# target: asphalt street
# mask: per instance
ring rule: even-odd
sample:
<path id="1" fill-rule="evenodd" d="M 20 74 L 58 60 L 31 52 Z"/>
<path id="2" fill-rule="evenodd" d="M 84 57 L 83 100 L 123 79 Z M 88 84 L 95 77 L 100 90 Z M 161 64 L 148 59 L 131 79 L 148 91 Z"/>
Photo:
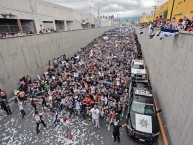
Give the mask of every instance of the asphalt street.
<path id="1" fill-rule="evenodd" d="M 40 130 L 41 130 L 40 134 L 36 135 L 36 125 L 35 120 L 32 115 L 33 110 L 31 105 L 26 105 L 24 109 L 25 109 L 27 116 L 26 118 L 22 119 L 17 105 L 13 104 L 11 107 L 14 115 L 8 116 L 1 109 L 0 114 L 0 145 L 57 145 L 115 145 L 119 144 L 113 140 L 112 131 L 112 126 L 109 131 L 103 119 L 100 120 L 101 128 L 99 129 L 94 127 L 92 123 L 88 118 L 84 120 L 80 117 L 74 116 L 75 123 L 72 124 L 72 128 L 73 138 L 72 140 L 67 139 L 65 133 L 63 126 L 59 124 L 54 128 L 53 124 L 49 123 L 46 112 L 43 118 L 48 125 L 46 129 L 40 124 Z M 133 141 L 126 133 L 125 128 L 121 128 L 120 133 L 121 131 L 121 143 L 118 145 L 141 145 L 143 144 Z M 159 142 L 155 145 L 162 145 L 161 137 L 160 135 Z M 63 113 L 68 116 L 68 111 Z M 123 119 L 123 124 L 125 123 Z"/>

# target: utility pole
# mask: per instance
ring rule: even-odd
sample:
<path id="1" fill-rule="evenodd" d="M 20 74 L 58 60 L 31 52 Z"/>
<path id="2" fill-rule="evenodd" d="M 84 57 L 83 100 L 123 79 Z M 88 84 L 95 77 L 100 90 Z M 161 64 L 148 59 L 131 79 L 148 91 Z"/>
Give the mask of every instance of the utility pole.
<path id="1" fill-rule="evenodd" d="M 100 7 L 99 3 L 97 3 L 98 7 L 98 17 L 99 19 L 100 11 L 100 9 L 99 11 Z"/>
<path id="2" fill-rule="evenodd" d="M 173 12 L 175 1 L 176 0 L 173 0 L 172 9 L 171 10 L 170 21 L 172 18 Z"/>
<path id="3" fill-rule="evenodd" d="M 155 11 L 154 10 L 154 15 L 153 22 L 155 20 L 156 10 L 157 10 L 157 6 L 153 6 Z"/>
<path id="4" fill-rule="evenodd" d="M 91 27 L 91 11 L 89 6 L 89 8 L 90 20 L 90 29 Z"/>
<path id="5" fill-rule="evenodd" d="M 89 1 L 92 2 L 96 4 L 97 4 L 97 11 L 98 15 L 97 13 L 99 19 L 100 16 L 100 4 L 104 1 L 106 2 L 106 0 L 102 0 L 100 2 L 96 2 L 93 0 Z"/>
<path id="6" fill-rule="evenodd" d="M 120 17 L 120 13 L 119 15 L 119 29 L 121 25 Z"/>

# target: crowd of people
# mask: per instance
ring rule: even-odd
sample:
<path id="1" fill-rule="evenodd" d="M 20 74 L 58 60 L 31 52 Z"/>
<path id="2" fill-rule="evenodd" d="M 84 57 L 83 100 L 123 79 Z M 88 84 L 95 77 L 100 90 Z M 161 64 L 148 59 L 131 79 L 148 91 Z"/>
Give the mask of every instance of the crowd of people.
<path id="1" fill-rule="evenodd" d="M 28 36 L 36 34 L 45 34 L 59 32 L 59 31 L 55 30 L 51 27 L 52 28 L 42 29 L 38 32 L 40 33 L 34 33 L 34 32 L 30 30 L 30 31 L 23 32 L 21 31 L 10 33 L 6 32 L 8 33 L 0 33 L 0 38 L 3 39 L 17 37 L 21 37 Z M 61 27 L 61 30 L 60 31 L 64 31 Z"/>
<path id="2" fill-rule="evenodd" d="M 10 33 L 6 32 L 8 33 L 0 33 L 0 38 L 3 39 L 17 37 L 21 37 L 25 36 L 34 35 L 34 32 L 30 31 L 27 31 L 26 33 L 19 31 L 20 32 L 15 33 L 17 32 Z"/>
<path id="3" fill-rule="evenodd" d="M 174 18 L 173 16 L 171 20 L 169 19 L 166 20 L 162 18 L 158 18 L 158 16 L 153 22 L 149 22 L 149 26 L 150 24 L 155 28 L 166 28 L 175 29 L 181 31 L 186 31 L 193 32 L 193 16 L 190 20 L 189 17 L 190 16 L 184 16 L 184 18 L 182 19 L 176 20 L 175 16 Z M 142 23 L 141 22 L 141 26 L 146 27 L 147 25 L 148 24 Z"/>
<path id="4" fill-rule="evenodd" d="M 19 82 L 19 89 L 14 91 L 16 96 L 15 101 L 18 104 L 23 120 L 26 116 L 24 104 L 30 104 L 34 109 L 34 117 L 37 124 L 36 132 L 40 133 L 39 126 L 40 122 L 45 128 L 48 125 L 42 120 L 42 115 L 46 113 L 49 117 L 50 123 L 56 126 L 59 124 L 63 124 L 69 138 L 72 138 L 70 124 L 74 122 L 74 120 L 70 120 L 74 114 L 83 119 L 90 119 L 96 128 L 100 128 L 101 121 L 107 122 L 108 130 L 110 130 L 111 124 L 114 128 L 113 132 L 114 140 L 120 142 L 120 137 L 119 128 L 127 125 L 121 125 L 121 122 L 127 103 L 129 87 L 130 71 L 130 66 L 131 60 L 142 57 L 140 46 L 133 28 L 131 27 L 123 27 L 107 31 L 101 36 L 97 38 L 91 43 L 85 47 L 80 49 L 73 57 L 68 58 L 65 54 L 48 62 L 47 70 L 44 75 L 35 80 L 32 79 L 29 75 L 21 78 Z M 68 115 L 63 116 L 64 112 L 68 112 Z M 41 108 L 37 105 L 41 103 Z"/>
<path id="5" fill-rule="evenodd" d="M 140 34 L 143 34 L 143 28 L 148 27 L 149 29 L 149 38 L 151 39 L 155 36 L 160 36 L 160 40 L 164 39 L 166 37 L 174 36 L 178 34 L 179 31 L 184 31 L 193 32 L 193 18 L 190 20 L 188 16 L 185 16 L 184 19 L 180 19 L 178 22 L 174 16 L 171 20 L 171 22 L 169 19 L 165 20 L 162 18 L 156 18 L 153 22 L 145 23 L 141 23 Z M 156 33 L 154 33 L 154 28 L 156 28 L 161 29 Z"/>

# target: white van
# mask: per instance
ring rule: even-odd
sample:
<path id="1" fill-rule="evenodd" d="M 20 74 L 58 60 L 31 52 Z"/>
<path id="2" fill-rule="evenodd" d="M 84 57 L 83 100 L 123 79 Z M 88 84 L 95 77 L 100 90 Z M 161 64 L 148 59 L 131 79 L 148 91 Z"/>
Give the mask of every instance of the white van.
<path id="1" fill-rule="evenodd" d="M 144 80 L 149 79 L 147 77 L 147 73 L 144 61 L 142 60 L 132 60 L 131 67 L 131 78 L 134 78 L 138 80 Z"/>

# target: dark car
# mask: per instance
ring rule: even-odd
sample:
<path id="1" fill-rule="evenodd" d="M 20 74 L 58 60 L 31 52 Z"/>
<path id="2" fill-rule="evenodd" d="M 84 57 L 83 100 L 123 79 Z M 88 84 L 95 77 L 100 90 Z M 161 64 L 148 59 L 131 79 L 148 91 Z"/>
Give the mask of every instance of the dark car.
<path id="1" fill-rule="evenodd" d="M 128 135 L 135 139 L 135 140 L 152 144 L 156 142 L 157 142 L 160 130 L 159 127 L 158 119 L 157 118 L 157 114 L 154 103 L 154 99 L 150 89 L 139 84 L 134 87 L 133 88 L 130 95 L 131 95 L 129 101 L 129 106 L 126 119 L 128 125 L 127 126 L 127 131 Z"/>
<path id="2" fill-rule="evenodd" d="M 148 90 L 150 94 L 152 93 L 151 90 L 151 86 L 149 81 L 147 80 L 146 80 L 143 82 L 138 82 L 138 80 L 136 79 L 132 79 L 129 85 L 129 98 L 133 96 L 133 89 L 135 88 L 139 88 L 137 89 L 141 88 L 142 91 L 145 90 L 143 91 Z"/>

